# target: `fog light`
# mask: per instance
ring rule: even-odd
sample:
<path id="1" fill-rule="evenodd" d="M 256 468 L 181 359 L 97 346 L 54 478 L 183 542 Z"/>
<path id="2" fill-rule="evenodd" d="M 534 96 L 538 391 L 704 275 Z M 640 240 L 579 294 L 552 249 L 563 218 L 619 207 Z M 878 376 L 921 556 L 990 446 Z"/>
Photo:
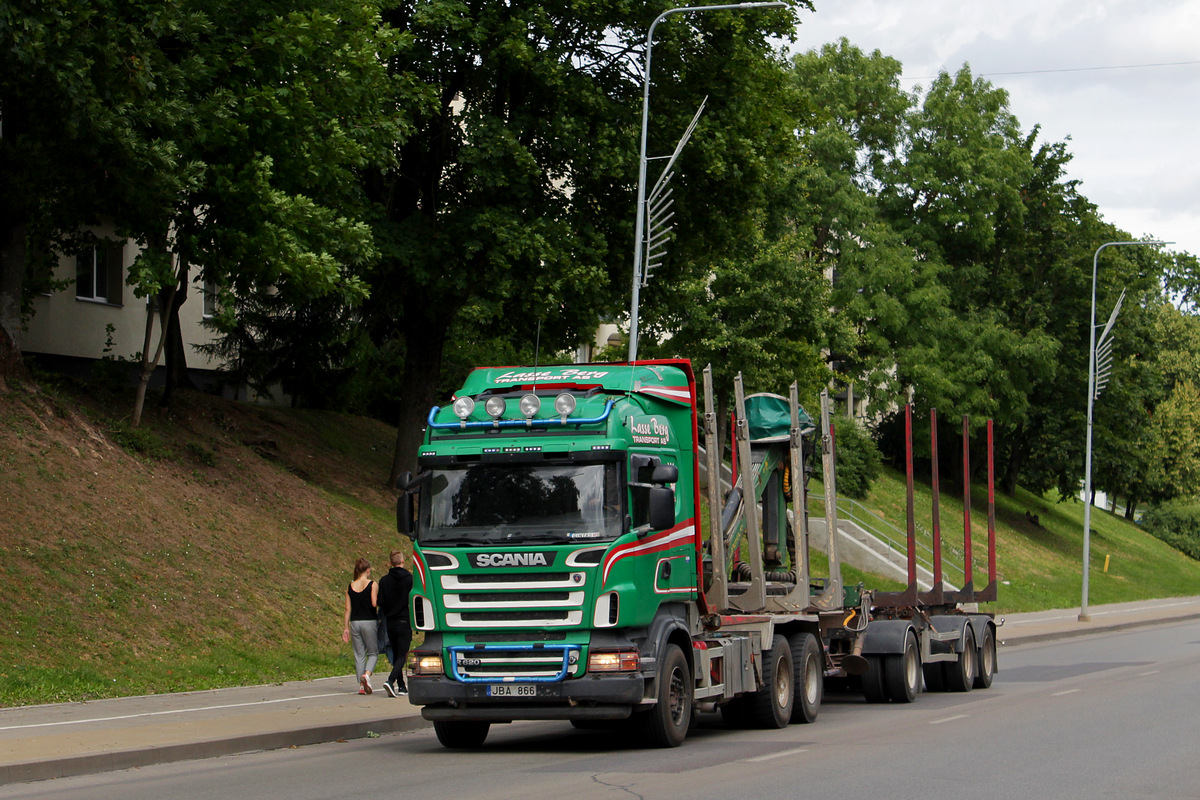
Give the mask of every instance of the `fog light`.
<path id="1" fill-rule="evenodd" d="M 475 408 L 475 403 L 473 398 L 464 396 L 456 399 L 453 403 L 453 411 L 460 420 L 466 420 L 473 412 Z"/>
<path id="2" fill-rule="evenodd" d="M 506 404 L 503 398 L 494 396 L 487 399 L 485 403 L 485 410 L 487 414 L 495 420 L 502 417 L 506 409 Z"/>
<path id="3" fill-rule="evenodd" d="M 443 675 L 444 671 L 443 660 L 441 655 L 436 653 L 427 653 L 417 652 L 413 660 L 412 675 L 417 676 Z"/>
<path id="4" fill-rule="evenodd" d="M 522 397 L 519 404 L 520 411 L 526 419 L 531 419 L 537 414 L 540 409 L 541 403 L 539 398 L 535 395 L 530 394 Z"/>
<path id="5" fill-rule="evenodd" d="M 556 397 L 554 404 L 555 411 L 564 422 L 569 415 L 573 413 L 576 408 L 576 400 L 573 395 L 564 393 Z"/>
<path id="6" fill-rule="evenodd" d="M 635 650 L 623 650 L 625 651 L 593 652 L 588 655 L 588 672 L 628 672 L 637 670 L 639 663 L 639 653 Z"/>

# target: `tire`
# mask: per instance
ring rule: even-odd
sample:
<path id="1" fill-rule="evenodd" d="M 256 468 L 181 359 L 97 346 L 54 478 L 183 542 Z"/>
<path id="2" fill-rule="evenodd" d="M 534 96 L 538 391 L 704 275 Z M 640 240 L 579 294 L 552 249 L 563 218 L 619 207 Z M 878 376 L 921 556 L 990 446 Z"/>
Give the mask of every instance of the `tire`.
<path id="1" fill-rule="evenodd" d="M 691 670 L 681 649 L 676 644 L 667 644 L 664 650 L 661 670 L 659 674 L 656 705 L 639 715 L 643 735 L 649 745 L 656 747 L 678 747 L 686 738 L 693 715 L 693 698 L 694 688 Z"/>
<path id="2" fill-rule="evenodd" d="M 978 664 L 977 673 L 973 682 L 973 687 L 977 689 L 986 689 L 991 686 L 996 669 L 997 658 L 995 632 L 989 624 L 984 631 L 983 638 L 978 651 Z"/>
<path id="3" fill-rule="evenodd" d="M 786 639 L 781 635 L 774 635 L 771 650 L 763 652 L 762 672 L 763 688 L 749 696 L 749 712 L 752 723 L 758 727 L 769 729 L 782 729 L 789 724 L 793 712 L 794 698 L 794 675 L 791 649 Z"/>
<path id="4" fill-rule="evenodd" d="M 962 649 L 956 662 L 945 662 L 945 677 L 948 690 L 956 692 L 970 692 L 973 686 L 977 670 L 978 654 L 973 631 L 969 624 L 964 629 Z"/>
<path id="5" fill-rule="evenodd" d="M 944 692 L 946 688 L 945 668 L 946 662 L 923 663 L 922 667 L 925 683 L 925 689 L 929 692 Z"/>
<path id="6" fill-rule="evenodd" d="M 806 632 L 798 632 L 790 635 L 788 639 L 792 660 L 794 680 L 793 685 L 793 707 L 790 720 L 793 723 L 811 723 L 816 721 L 823 700 L 824 678 L 824 657 L 821 645 L 813 634 Z"/>
<path id="7" fill-rule="evenodd" d="M 868 665 L 867 670 L 861 677 L 863 693 L 868 703 L 882 703 L 888 700 L 883 678 L 883 662 L 882 657 L 875 655 L 865 656 Z"/>
<path id="8" fill-rule="evenodd" d="M 435 732 L 439 741 L 444 747 L 452 749 L 476 749 L 482 745 L 488 734 L 490 727 L 490 722 L 450 720 L 434 721 Z"/>
<path id="9" fill-rule="evenodd" d="M 914 634 L 910 631 L 906 636 L 902 653 L 885 656 L 883 664 L 884 691 L 892 701 L 898 703 L 912 703 L 921 689 L 922 672 L 919 651 Z"/>

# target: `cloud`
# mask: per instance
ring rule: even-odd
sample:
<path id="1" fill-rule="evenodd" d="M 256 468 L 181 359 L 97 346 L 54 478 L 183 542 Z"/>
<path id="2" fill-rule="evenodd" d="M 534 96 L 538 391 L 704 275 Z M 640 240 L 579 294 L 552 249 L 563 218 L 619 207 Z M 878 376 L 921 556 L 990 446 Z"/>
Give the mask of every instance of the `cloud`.
<path id="1" fill-rule="evenodd" d="M 1012 0 L 1003 4 L 940 0 L 816 0 L 816 12 L 803 14 L 794 48 L 807 51 L 844 36 L 864 51 L 878 50 L 903 62 L 906 86 L 925 85 L 941 70 L 956 71 L 964 64 L 1009 92 L 1011 108 L 1026 131 L 1040 124 L 1044 141 L 1070 140 L 1068 148 L 1074 157 L 1068 172 L 1107 220 L 1137 236 L 1148 234 L 1178 242 L 1175 249 L 1200 252 L 1200 92 L 1200 0 L 1135 2 L 1123 0 L 1082 4 L 1063 0 Z M 1175 66 L 1150 66 L 1177 62 L 1194 62 Z"/>

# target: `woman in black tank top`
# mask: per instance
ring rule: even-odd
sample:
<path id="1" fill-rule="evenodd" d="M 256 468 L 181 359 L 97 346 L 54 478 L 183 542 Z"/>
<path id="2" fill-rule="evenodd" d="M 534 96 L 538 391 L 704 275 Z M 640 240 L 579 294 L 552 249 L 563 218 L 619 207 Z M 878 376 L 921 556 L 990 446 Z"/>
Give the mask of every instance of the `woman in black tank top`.
<path id="1" fill-rule="evenodd" d="M 344 625 L 342 634 L 343 642 L 351 642 L 355 660 L 356 676 L 361 687 L 359 694 L 371 694 L 373 689 L 369 680 L 378 659 L 377 632 L 377 606 L 378 584 L 370 579 L 370 566 L 366 559 L 360 557 L 355 563 L 353 580 L 348 586 L 346 595 Z"/>

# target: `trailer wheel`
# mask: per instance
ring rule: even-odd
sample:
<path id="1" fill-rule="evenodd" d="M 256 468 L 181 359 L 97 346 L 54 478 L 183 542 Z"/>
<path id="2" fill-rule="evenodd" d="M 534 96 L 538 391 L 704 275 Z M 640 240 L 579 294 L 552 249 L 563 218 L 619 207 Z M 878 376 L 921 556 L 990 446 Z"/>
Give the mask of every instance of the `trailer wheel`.
<path id="1" fill-rule="evenodd" d="M 922 664 L 922 669 L 924 677 L 926 691 L 931 692 L 942 692 L 946 690 L 945 667 L 948 665 L 944 662 L 933 662 Z"/>
<path id="2" fill-rule="evenodd" d="M 922 676 L 919 652 L 915 638 L 911 631 L 906 635 L 903 653 L 885 656 L 883 666 L 884 688 L 891 701 L 899 703 L 910 703 L 914 701 L 920 689 Z"/>
<path id="3" fill-rule="evenodd" d="M 867 671 L 860 676 L 864 695 L 868 703 L 882 703 L 888 700 L 884 680 L 883 662 L 881 657 L 876 655 L 865 656 L 867 663 Z"/>
<path id="4" fill-rule="evenodd" d="M 824 683 L 824 661 L 822 648 L 815 636 L 807 632 L 796 632 L 788 637 L 791 652 L 794 678 L 793 695 L 793 707 L 790 721 L 794 723 L 811 723 L 816 721 L 822 703 Z"/>
<path id="5" fill-rule="evenodd" d="M 978 653 L 978 671 L 973 682 L 973 687 L 979 689 L 987 689 L 992 685 L 997 659 L 995 633 L 989 624 L 985 629 Z"/>
<path id="6" fill-rule="evenodd" d="M 668 644 L 665 648 L 658 680 L 657 701 L 653 707 L 639 715 L 643 733 L 649 744 L 655 747 L 676 747 L 682 744 L 687 734 L 692 719 L 693 697 L 693 684 L 691 671 L 682 650 L 676 644 Z"/>
<path id="7" fill-rule="evenodd" d="M 750 695 L 750 715 L 753 723 L 760 727 L 770 729 L 781 729 L 788 725 L 792 716 L 794 701 L 794 674 L 791 649 L 786 639 L 781 635 L 774 635 L 771 651 L 764 651 L 762 673 L 764 688 Z"/>
<path id="8" fill-rule="evenodd" d="M 434 727 L 438 740 L 444 747 L 452 749 L 476 749 L 482 745 L 488 734 L 490 727 L 490 722 L 452 720 L 434 721 Z"/>
<path id="9" fill-rule="evenodd" d="M 970 625 L 966 625 L 964 630 L 962 650 L 955 662 L 945 662 L 946 671 L 945 675 L 948 690 L 956 692 L 967 692 L 972 689 L 976 675 L 978 655 L 974 635 Z"/>

